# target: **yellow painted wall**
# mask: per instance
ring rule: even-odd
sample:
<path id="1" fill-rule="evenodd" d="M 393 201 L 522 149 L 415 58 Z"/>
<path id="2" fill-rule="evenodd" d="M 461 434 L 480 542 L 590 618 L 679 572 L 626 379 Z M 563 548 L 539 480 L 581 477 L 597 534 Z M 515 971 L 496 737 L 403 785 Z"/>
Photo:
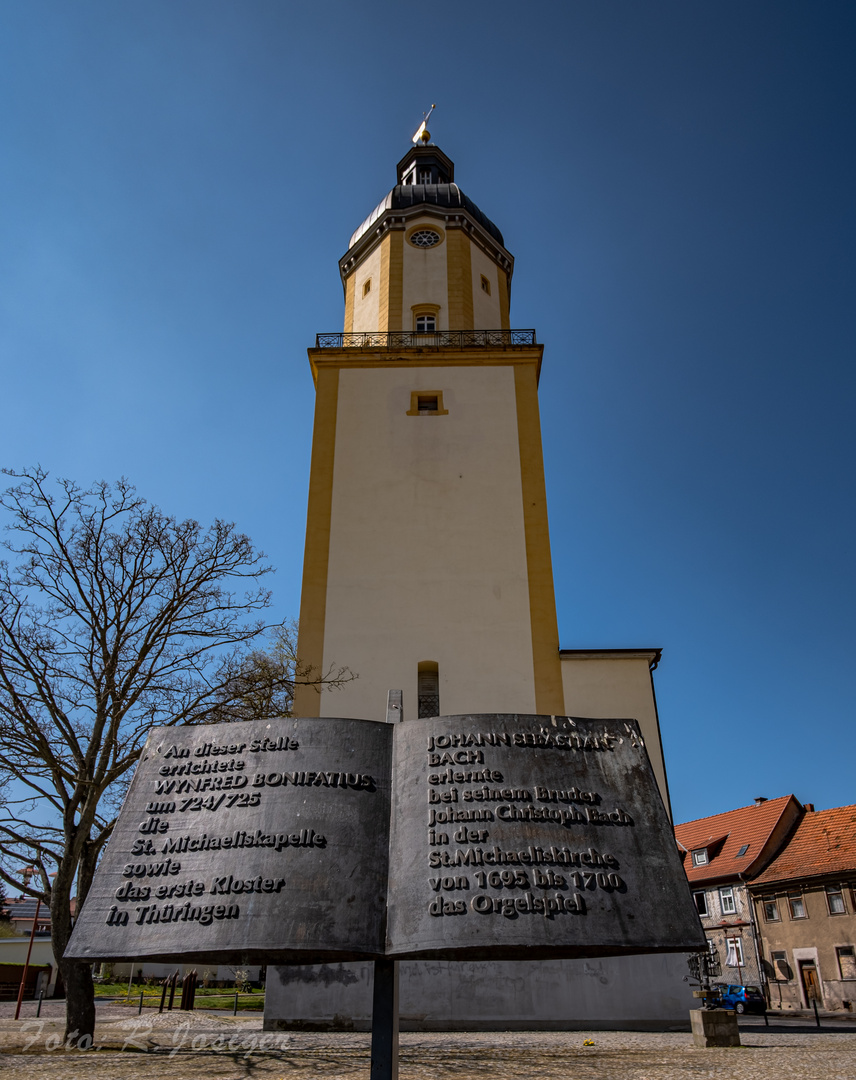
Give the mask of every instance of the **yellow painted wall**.
<path id="1" fill-rule="evenodd" d="M 487 256 L 483 251 L 470 241 L 471 247 L 471 258 L 473 309 L 473 329 L 501 329 L 500 295 L 499 288 L 499 269 L 494 261 Z M 483 291 L 481 279 L 482 276 L 486 277 L 490 286 L 490 295 Z M 505 276 L 503 272 L 503 286 Z"/>
<path id="2" fill-rule="evenodd" d="M 423 304 L 435 305 L 439 308 L 437 329 L 449 329 L 447 263 L 446 241 L 449 235 L 443 230 L 446 240 L 432 248 L 417 248 L 404 239 L 405 233 L 399 233 L 402 243 L 401 284 L 401 324 L 397 329 L 409 331 L 414 329 L 412 307 Z M 408 220 L 407 233 L 420 224 L 438 231 L 442 230 L 434 218 L 426 217 Z"/>
<path id="3" fill-rule="evenodd" d="M 355 280 L 353 308 L 354 310 L 352 328 L 354 332 L 377 332 L 380 325 L 379 311 L 381 298 L 388 289 L 389 283 L 383 279 L 381 271 L 381 253 L 383 249 L 379 246 L 374 249 L 356 269 L 349 280 Z M 371 281 L 370 293 L 364 295 L 364 286 L 367 280 Z M 388 253 L 387 258 L 383 260 L 388 269 Z"/>
<path id="4" fill-rule="evenodd" d="M 517 430 L 518 405 L 512 366 L 396 366 L 348 369 L 340 371 L 325 613 L 324 664 L 346 664 L 360 676 L 341 690 L 321 697 L 322 714 L 383 719 L 388 689 L 403 689 L 405 715 L 415 715 L 417 664 L 424 660 L 439 664 L 441 712 L 536 711 L 525 525 Z M 413 390 L 442 391 L 445 416 L 407 416 Z"/>
<path id="5" fill-rule="evenodd" d="M 599 656 L 562 656 L 561 662 L 564 690 L 564 712 L 569 715 L 596 718 L 630 718 L 638 721 L 666 809 L 670 813 L 666 775 L 661 746 L 656 706 L 647 655 L 601 655 Z"/>

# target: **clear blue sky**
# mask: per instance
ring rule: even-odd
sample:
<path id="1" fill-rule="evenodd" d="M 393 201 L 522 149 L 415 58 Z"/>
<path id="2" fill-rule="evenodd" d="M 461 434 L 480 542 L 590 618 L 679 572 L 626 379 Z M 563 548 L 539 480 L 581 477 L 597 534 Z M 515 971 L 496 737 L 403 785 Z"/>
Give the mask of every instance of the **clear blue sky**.
<path id="1" fill-rule="evenodd" d="M 343 304 L 337 266 L 350 234 L 395 182 L 394 166 L 431 101 L 433 139 L 455 160 L 461 188 L 499 225 L 516 260 L 511 324 L 535 329 L 546 346 L 541 403 L 561 642 L 567 648 L 663 646 L 656 684 L 676 818 L 683 821 L 792 791 L 821 808 L 854 802 L 854 464 L 856 7 L 850 2 L 594 0 L 541 3 L 293 3 L 286 0 L 8 0 L 0 6 L 0 90 L 4 102 L 0 170 L 0 348 L 4 402 L 0 462 L 16 467 L 35 463 L 83 482 L 126 474 L 146 497 L 178 516 L 233 518 L 273 559 L 277 617 L 298 614 L 313 401 L 306 351 L 318 332 L 342 328 Z"/>

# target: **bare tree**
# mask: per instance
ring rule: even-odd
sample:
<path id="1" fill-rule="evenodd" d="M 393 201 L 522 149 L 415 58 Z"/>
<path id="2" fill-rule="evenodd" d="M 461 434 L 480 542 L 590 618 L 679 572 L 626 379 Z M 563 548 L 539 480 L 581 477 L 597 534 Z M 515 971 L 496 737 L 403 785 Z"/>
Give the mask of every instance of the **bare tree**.
<path id="1" fill-rule="evenodd" d="M 179 521 L 145 502 L 125 480 L 84 490 L 66 479 L 51 485 L 46 472 L 39 468 L 24 473 L 5 472 L 16 482 L 0 498 L 8 515 L 6 547 L 12 558 L 0 565 L 0 780 L 8 783 L 7 799 L 0 813 L 0 878 L 11 885 L 23 864 L 36 870 L 23 891 L 50 906 L 53 952 L 67 990 L 67 1035 L 92 1036 L 94 1029 L 94 993 L 89 964 L 63 959 L 72 928 L 72 897 L 85 901 L 98 859 L 112 831 L 117 810 L 150 728 L 282 715 L 296 680 L 335 685 L 335 673 L 312 673 L 297 662 L 289 627 L 282 627 L 270 654 L 255 647 L 266 628 L 259 615 L 271 602 L 262 580 L 271 569 L 247 537 L 220 520 L 205 529 L 193 520 Z"/>
<path id="2" fill-rule="evenodd" d="M 254 649 L 247 653 L 239 669 L 223 688 L 221 701 L 212 714 L 213 721 L 232 722 L 275 716 L 292 716 L 294 690 L 297 685 L 310 685 L 319 693 L 329 689 L 335 689 L 358 677 L 345 666 L 328 665 L 322 672 L 300 660 L 297 654 L 297 622 L 291 621 L 270 628 L 267 647 Z"/>

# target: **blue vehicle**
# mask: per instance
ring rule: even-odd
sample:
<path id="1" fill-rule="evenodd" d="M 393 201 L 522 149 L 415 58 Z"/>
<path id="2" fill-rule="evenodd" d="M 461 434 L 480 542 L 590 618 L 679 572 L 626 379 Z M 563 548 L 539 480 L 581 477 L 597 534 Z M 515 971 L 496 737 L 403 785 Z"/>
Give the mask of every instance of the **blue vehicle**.
<path id="1" fill-rule="evenodd" d="M 720 1002 L 722 1008 L 733 1009 L 739 1014 L 748 1012 L 763 1014 L 766 1010 L 766 1001 L 758 986 L 729 985 L 722 988 Z"/>

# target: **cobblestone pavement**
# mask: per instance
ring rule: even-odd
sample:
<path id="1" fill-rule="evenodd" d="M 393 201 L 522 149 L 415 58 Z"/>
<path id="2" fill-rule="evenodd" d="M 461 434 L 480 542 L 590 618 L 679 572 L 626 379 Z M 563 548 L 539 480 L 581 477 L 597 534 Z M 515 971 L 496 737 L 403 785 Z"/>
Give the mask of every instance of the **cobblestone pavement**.
<path id="1" fill-rule="evenodd" d="M 441 1080 L 448 1077 L 500 1080 L 712 1080 L 850 1080 L 856 1079 L 856 1025 L 844 1025 L 844 1030 L 751 1026 L 741 1028 L 742 1048 L 697 1050 L 686 1033 L 585 1032 L 415 1033 L 401 1034 L 400 1080 Z M 315 1080 L 319 1078 L 369 1078 L 370 1040 L 367 1034 L 263 1032 L 260 1018 L 171 1014 L 138 1017 L 120 1008 L 100 1009 L 96 1034 L 97 1052 L 67 1051 L 62 1044 L 63 1025 L 59 1016 L 20 1020 L 0 1019 L 0 1073 L 16 1080 L 187 1080 Z"/>

